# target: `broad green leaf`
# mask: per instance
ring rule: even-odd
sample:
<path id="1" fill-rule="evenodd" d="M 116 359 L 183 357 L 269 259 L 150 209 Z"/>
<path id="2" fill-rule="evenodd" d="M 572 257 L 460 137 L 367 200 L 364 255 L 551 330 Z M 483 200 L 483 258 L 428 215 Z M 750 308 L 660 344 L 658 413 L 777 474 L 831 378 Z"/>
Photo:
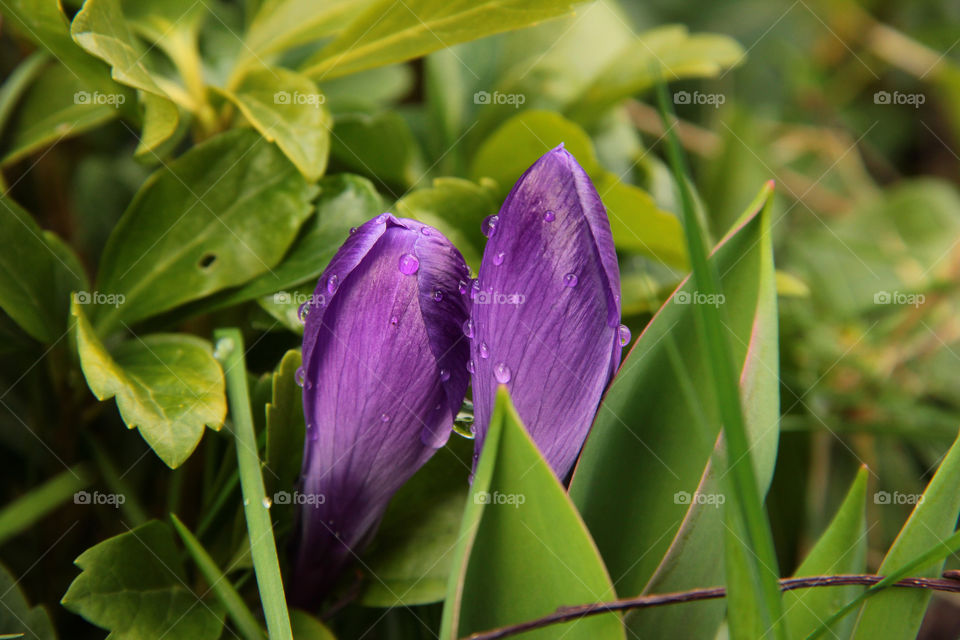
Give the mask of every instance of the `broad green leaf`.
<path id="1" fill-rule="evenodd" d="M 887 575 L 937 545 L 954 533 L 960 509 L 960 449 L 960 437 L 947 453 L 916 506 L 895 540 L 877 571 L 877 575 Z M 859 616 L 853 638 L 857 640 L 880 638 L 887 640 L 908 640 L 916 637 L 932 594 L 929 590 L 918 589 L 909 591 L 889 590 L 878 594 L 864 604 Z M 939 577 L 943 566 L 941 561 L 914 575 L 933 577 Z"/>
<path id="2" fill-rule="evenodd" d="M 120 110 L 117 102 L 122 98 L 125 102 L 128 98 L 122 92 L 115 95 L 92 90 L 73 73 L 69 69 L 58 63 L 48 63 L 35 81 L 26 89 L 6 128 L 9 133 L 0 164 L 11 164 L 36 151 L 69 137 L 97 127 L 118 116 Z M 109 100 L 114 103 L 105 102 L 101 100 Z"/>
<path id="3" fill-rule="evenodd" d="M 90 54 L 99 58 L 111 66 L 111 76 L 118 82 L 155 96 L 144 101 L 144 131 L 137 152 L 144 153 L 153 149 L 176 132 L 179 118 L 177 108 L 168 95 L 158 84 L 152 72 L 147 68 L 145 53 L 133 34 L 123 14 L 119 0 L 87 0 L 71 24 L 71 33 L 74 40 Z"/>
<path id="4" fill-rule="evenodd" d="M 397 201 L 395 208 L 398 215 L 417 219 L 438 229 L 459 249 L 474 272 L 478 271 L 484 245 L 484 239 L 481 232 L 482 221 L 485 217 L 496 213 L 498 208 L 492 192 L 492 188 L 459 178 L 436 178 L 431 187 L 413 191 Z"/>
<path id="5" fill-rule="evenodd" d="M 297 609 L 290 610 L 290 617 L 293 633 L 293 637 L 297 640 L 336 640 L 334 634 L 321 622 L 308 613 Z"/>
<path id="6" fill-rule="evenodd" d="M 220 135 L 196 147 L 156 172 L 142 187 L 111 234 L 101 261 L 98 287 L 103 293 L 116 295 L 119 305 L 98 307 L 93 318 L 98 329 L 113 329 L 121 322 L 132 323 L 225 288 L 239 285 L 277 265 L 311 211 L 310 201 L 315 192 L 280 151 L 251 130 L 237 130 Z"/>
<path id="7" fill-rule="evenodd" d="M 578 99 L 569 106 L 567 114 L 577 122 L 590 123 L 619 101 L 641 92 L 653 86 L 661 76 L 668 82 L 691 77 L 712 77 L 739 63 L 746 55 L 740 45 L 727 36 L 715 34 L 689 34 L 685 26 L 671 25 L 644 32 L 624 48 L 594 80 Z"/>
<path id="8" fill-rule="evenodd" d="M 69 312 L 69 295 L 71 291 L 81 291 L 87 287 L 87 280 L 82 266 L 70 248 L 51 233 L 43 231 L 26 211 L 9 198 L 0 196 L 0 306 L 22 329 L 41 342 L 52 343 L 59 341 L 66 331 Z"/>
<path id="9" fill-rule="evenodd" d="M 317 84 L 327 98 L 330 110 L 337 115 L 353 112 L 373 113 L 380 109 L 387 108 L 409 95 L 414 85 L 415 77 L 412 68 L 406 64 L 397 64 L 384 67 L 380 67 L 330 80 L 325 79 Z"/>
<path id="10" fill-rule="evenodd" d="M 486 176 L 497 181 L 499 197 L 504 198 L 522 174 L 542 155 L 561 144 L 574 156 L 587 173 L 593 176 L 601 170 L 590 138 L 582 128 L 557 113 L 546 111 L 525 111 L 510 119 L 485 140 L 474 156 L 470 173 L 475 182 Z"/>
<path id="11" fill-rule="evenodd" d="M 420 150 L 407 122 L 396 111 L 385 111 L 376 115 L 355 113 L 338 116 L 335 121 L 331 150 L 332 159 L 348 170 L 392 186 L 408 188 L 421 179 L 423 172 L 423 163 Z"/>
<path id="12" fill-rule="evenodd" d="M 108 640 L 141 640 L 145 638 L 163 637 L 167 640 L 215 640 L 222 633 L 223 613 L 218 605 L 211 606 L 189 588 L 172 532 L 166 524 L 154 520 L 142 526 L 106 540 L 86 550 L 74 562 L 83 572 L 72 582 L 61 603 L 72 612 L 109 631 Z"/>
<path id="13" fill-rule="evenodd" d="M 720 422 L 709 367 L 695 322 L 695 304 L 723 304 L 726 311 L 726 331 L 740 377 L 741 398 L 757 474 L 764 490 L 772 473 L 778 436 L 777 317 L 768 217 L 755 202 L 709 258 L 721 277 L 724 299 L 704 299 L 688 278 L 666 302 L 635 343 L 605 397 L 571 483 L 570 494 L 590 528 L 621 598 L 644 593 L 663 593 L 723 583 L 724 569 L 722 561 L 724 530 L 722 499 L 726 492 L 723 465 L 714 460 Z M 666 637 L 711 637 L 724 611 L 721 602 L 635 610 L 625 617 L 633 630 L 655 629 Z"/>
<path id="14" fill-rule="evenodd" d="M 344 27 L 370 4 L 372 0 L 331 0 L 323 3 L 312 0 L 270 0 L 262 4 L 250 25 L 244 38 L 245 46 L 241 48 L 233 76 L 239 81 L 248 66 L 295 47 L 328 37 Z"/>
<path id="15" fill-rule="evenodd" d="M 683 270 L 689 269 L 682 225 L 676 216 L 659 208 L 651 196 L 641 188 L 619 181 L 613 173 L 605 172 L 594 183 L 607 209 L 615 244 L 619 249 L 643 254 L 663 264 Z"/>
<path id="16" fill-rule="evenodd" d="M 472 461 L 472 441 L 453 435 L 448 445 L 436 453 L 431 460 L 404 485 L 391 501 L 375 539 L 364 556 L 362 564 L 369 574 L 368 582 L 361 599 L 362 605 L 379 607 L 411 606 L 444 600 L 469 487 L 468 478 Z"/>
<path id="17" fill-rule="evenodd" d="M 352 21 L 336 39 L 304 63 L 306 74 L 317 77 L 335 77 L 414 58 L 462 42 L 513 29 L 521 28 L 569 12 L 572 3 L 567 0 L 418 0 L 397 3 L 393 0 L 380 0 Z"/>
<path id="18" fill-rule="evenodd" d="M 865 571 L 867 549 L 865 507 L 868 473 L 867 467 L 862 467 L 843 502 L 829 525 L 793 575 L 797 577 L 838 574 L 857 574 Z M 859 593 L 863 588 L 854 586 L 793 590 L 784 594 L 785 623 L 791 638 L 801 640 L 819 627 L 821 623 Z M 853 618 L 848 618 L 832 626 L 830 637 L 839 640 L 850 639 L 854 622 Z"/>
<path id="19" fill-rule="evenodd" d="M 305 431 L 305 423 L 302 404 L 302 392 L 296 381 L 297 372 L 301 365 L 301 354 L 295 350 L 290 350 L 284 355 L 272 376 L 272 390 L 271 401 L 265 405 L 266 421 L 266 446 L 264 474 L 268 497 L 278 490 L 294 486 L 300 473 Z"/>
<path id="20" fill-rule="evenodd" d="M 325 99 L 314 82 L 305 76 L 279 67 L 259 69 L 246 75 L 241 83 L 232 91 L 225 92 L 255 128 L 270 142 L 275 142 L 308 180 L 316 182 L 325 171 L 330 149 L 330 132 L 332 120 L 325 105 Z"/>
<path id="21" fill-rule="evenodd" d="M 613 586 L 587 530 L 567 494 L 529 436 L 513 406 L 506 388 L 501 387 L 463 517 L 447 591 L 440 640 L 453 640 L 476 632 L 533 619 L 555 611 L 558 606 L 607 601 L 614 597 Z M 626 637 L 618 614 L 605 614 L 525 634 L 525 638 L 606 640 Z"/>
<path id="22" fill-rule="evenodd" d="M 294 291 L 283 291 L 305 282 L 315 282 L 337 250 L 348 236 L 351 228 L 359 226 L 376 215 L 383 212 L 383 201 L 375 187 L 365 178 L 349 174 L 339 174 L 325 177 L 318 183 L 320 194 L 315 203 L 315 214 L 303 225 L 298 238 L 278 265 L 240 288 L 225 294 L 222 299 L 216 298 L 216 307 L 235 304 L 279 291 L 278 303 L 283 303 L 285 293 L 291 298 L 289 302 L 298 306 L 307 300 L 292 300 Z"/>
<path id="23" fill-rule="evenodd" d="M 54 626 L 45 608 L 41 606 L 32 607 L 18 585 L 18 580 L 4 566 L 0 564 L 0 634 L 10 634 L 9 637 L 33 640 L 56 640 L 57 636 Z"/>
<path id="24" fill-rule="evenodd" d="M 76 319 L 76 337 L 81 366 L 88 385 L 96 397 L 102 401 L 115 396 L 120 415 L 129 428 L 138 428 L 143 438 L 168 466 L 176 468 L 190 456 L 202 437 L 205 425 L 218 430 L 225 419 L 226 408 L 223 372 L 213 357 L 209 342 L 186 334 L 155 334 L 121 343 L 112 353 L 108 352 L 95 333 L 79 305 L 75 301 L 71 310 Z"/>

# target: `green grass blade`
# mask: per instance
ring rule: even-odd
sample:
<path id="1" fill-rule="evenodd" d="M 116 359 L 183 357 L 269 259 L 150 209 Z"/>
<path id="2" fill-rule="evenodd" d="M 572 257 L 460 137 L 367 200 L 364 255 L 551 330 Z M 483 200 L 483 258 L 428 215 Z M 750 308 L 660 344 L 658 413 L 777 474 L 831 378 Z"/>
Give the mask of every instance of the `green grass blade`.
<path id="1" fill-rule="evenodd" d="M 119 506 L 125 517 L 130 528 L 135 528 L 146 523 L 150 518 L 137 499 L 137 492 L 133 490 L 120 473 L 101 445 L 91 437 L 88 441 L 102 479 L 112 492 L 124 496 L 124 501 Z"/>
<path id="2" fill-rule="evenodd" d="M 712 381 L 715 387 L 726 440 L 727 460 L 732 462 L 729 471 L 733 494 L 748 547 L 746 557 L 750 559 L 755 579 L 759 579 L 762 595 L 761 612 L 776 638 L 783 638 L 782 615 L 782 597 L 779 589 L 777 565 L 772 536 L 759 495 L 757 478 L 752 462 L 739 395 L 739 388 L 729 343 L 724 333 L 720 309 L 712 305 L 696 305 L 702 334 L 713 371 Z M 666 133 L 668 157 L 680 192 L 684 224 L 693 279 L 701 293 L 708 296 L 719 294 L 719 277 L 709 262 L 701 228 L 697 221 L 694 203 L 688 181 L 689 175 L 677 137 L 669 120 L 670 111 L 665 84 L 661 81 L 658 85 L 658 102 Z"/>
<path id="3" fill-rule="evenodd" d="M 210 587 L 220 600 L 241 636 L 247 640 L 264 640 L 265 636 L 262 628 L 233 585 L 222 572 L 200 542 L 193 534 L 178 518 L 175 514 L 171 513 L 170 516 L 174 526 L 191 556 Z"/>
<path id="4" fill-rule="evenodd" d="M 20 533 L 28 529 L 36 522 L 55 509 L 64 502 L 72 498 L 74 494 L 88 486 L 91 480 L 90 475 L 84 466 L 78 465 L 61 473 L 4 507 L 0 512 L 0 545 Z"/>
<path id="5" fill-rule="evenodd" d="M 267 626 L 271 640 L 293 640 L 270 515 L 261 469 L 250 406 L 242 335 L 236 328 L 222 328 L 215 331 L 216 355 L 223 366 L 227 384 L 227 392 L 235 437 L 239 471 L 252 558 Z"/>

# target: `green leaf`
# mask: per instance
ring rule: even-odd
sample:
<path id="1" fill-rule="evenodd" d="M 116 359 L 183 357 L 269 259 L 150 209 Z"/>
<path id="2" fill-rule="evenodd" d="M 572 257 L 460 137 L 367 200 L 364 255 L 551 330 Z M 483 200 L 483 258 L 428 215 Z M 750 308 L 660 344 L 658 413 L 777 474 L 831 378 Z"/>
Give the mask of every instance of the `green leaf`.
<path id="1" fill-rule="evenodd" d="M 299 236 L 280 264 L 241 287 L 212 299 L 216 307 L 224 307 L 276 292 L 281 292 L 277 297 L 278 304 L 284 302 L 284 294 L 291 298 L 289 302 L 299 307 L 305 300 L 293 299 L 293 292 L 288 289 L 306 282 L 315 282 L 337 250 L 346 239 L 351 228 L 359 226 L 384 210 L 382 199 L 374 186 L 365 178 L 349 174 L 339 174 L 325 177 L 318 183 L 320 194 L 315 203 L 315 214 L 304 224 Z"/>
<path id="2" fill-rule="evenodd" d="M 0 307 L 26 332 L 41 342 L 54 344 L 66 333 L 70 291 L 85 289 L 87 285 L 85 273 L 79 261 L 71 249 L 51 233 L 43 231 L 28 213 L 7 197 L 0 195 Z"/>
<path id="3" fill-rule="evenodd" d="M 108 640 L 137 640 L 161 636 L 167 640 L 214 640 L 221 635 L 223 613 L 217 605 L 214 609 L 188 587 L 179 553 L 168 525 L 155 520 L 142 526 L 106 540 L 88 549 L 74 561 L 83 571 L 70 586 L 62 601 L 63 606 L 92 623 L 110 631 Z"/>
<path id="4" fill-rule="evenodd" d="M 109 353 L 94 332 L 79 304 L 74 302 L 70 310 L 76 318 L 76 337 L 81 366 L 88 385 L 96 397 L 102 401 L 115 396 L 120 415 L 129 428 L 138 428 L 143 438 L 168 466 L 175 469 L 190 456 L 202 437 L 205 425 L 218 430 L 224 421 L 226 409 L 223 374 L 206 341 L 186 334 L 155 334 L 125 342 Z"/>
<path id="5" fill-rule="evenodd" d="M 332 120 L 325 105 L 325 99 L 314 82 L 305 76 L 279 67 L 259 69 L 246 75 L 235 90 L 225 92 L 255 128 L 270 142 L 275 142 L 308 180 L 316 182 L 325 171 L 330 149 L 330 132 Z"/>
<path id="6" fill-rule="evenodd" d="M 91 480 L 90 474 L 84 466 L 77 465 L 62 472 L 0 509 L 0 546 L 12 537 L 30 529 L 36 522 L 47 515 L 88 485 Z M 0 624 L 0 630 L 5 628 Z"/>
<path id="7" fill-rule="evenodd" d="M 54 626 L 47 612 L 43 606 L 30 607 L 29 602 L 18 586 L 18 581 L 4 566 L 0 564 L 0 633 L 5 635 L 9 633 L 11 638 L 28 638 L 32 640 L 56 640 L 57 636 Z"/>
<path id="8" fill-rule="evenodd" d="M 304 66 L 305 73 L 317 77 L 337 77 L 376 67 L 411 59 L 462 42 L 513 29 L 521 28 L 569 12 L 572 3 L 567 0 L 428 0 L 410 0 L 399 4 L 391 0 L 380 0 L 350 23 L 335 40 L 307 60 Z"/>
<path id="9" fill-rule="evenodd" d="M 234 78 L 241 78 L 247 66 L 298 46 L 312 42 L 331 35 L 344 27 L 362 11 L 370 5 L 370 0 L 331 0 L 323 3 L 312 0 L 270 0 L 263 3 L 250 25 L 244 38 L 245 46 L 241 48 L 234 70 Z"/>
<path id="10" fill-rule="evenodd" d="M 795 572 L 796 577 L 837 574 L 857 574 L 865 571 L 867 549 L 865 507 L 868 473 L 867 467 L 861 467 L 847 495 L 830 524 Z M 863 588 L 855 586 L 807 589 L 784 593 L 785 623 L 790 637 L 799 640 L 804 638 L 819 627 L 824 620 L 841 608 L 843 604 L 856 596 Z M 846 619 L 831 627 L 831 638 L 842 640 L 850 639 L 853 629 L 854 619 Z"/>
<path id="11" fill-rule="evenodd" d="M 533 110 L 522 112 L 509 120 L 488 137 L 474 155 L 470 173 L 475 182 L 486 176 L 497 181 L 501 200 L 505 197 L 514 184 L 533 162 L 553 148 L 561 144 L 570 152 L 589 175 L 594 176 L 601 171 L 592 143 L 586 132 L 575 123 L 554 112 Z"/>
<path id="12" fill-rule="evenodd" d="M 334 634 L 321 622 L 309 614 L 300 610 L 295 609 L 290 611 L 291 624 L 293 632 L 293 637 L 297 640 L 336 640 Z"/>
<path id="13" fill-rule="evenodd" d="M 305 219 L 309 216 L 315 187 L 309 185 L 279 150 L 248 129 L 224 133 L 194 148 L 156 172 L 141 188 L 109 238 L 100 266 L 99 290 L 116 296 L 120 304 L 97 308 L 93 319 L 99 330 L 110 330 L 122 322 L 135 322 L 224 288 L 241 284 L 271 269 L 279 262 Z"/>
<path id="14" fill-rule="evenodd" d="M 670 25 L 644 32 L 628 45 L 595 77 L 590 85 L 567 109 L 568 116 L 579 122 L 590 123 L 619 101 L 651 88 L 661 76 L 667 82 L 686 78 L 715 76 L 739 63 L 746 54 L 737 42 L 727 36 L 715 34 L 689 34 L 686 27 L 679 25 Z"/>
<path id="15" fill-rule="evenodd" d="M 415 218 L 438 229 L 459 249 L 475 274 L 479 268 L 484 246 L 484 239 L 481 232 L 482 221 L 485 217 L 496 213 L 498 208 L 490 187 L 458 178 L 436 178 L 431 187 L 413 191 L 396 202 L 395 209 L 398 215 Z"/>
<path id="16" fill-rule="evenodd" d="M 694 284 L 689 278 L 666 302 L 635 343 L 605 397 L 571 483 L 570 494 L 589 527 L 621 596 L 678 591 L 723 583 L 723 509 L 717 507 L 724 492 L 723 467 L 714 460 L 720 422 L 709 362 L 696 324 L 695 303 L 717 303 L 719 299 L 695 298 Z M 777 316 L 768 218 L 756 201 L 709 258 L 722 278 L 727 334 L 741 382 L 740 394 L 759 478 L 764 489 L 772 474 L 778 436 L 779 402 L 778 397 Z M 722 602 L 636 610 L 625 617 L 632 630 L 655 629 L 665 637 L 712 637 L 723 614 Z"/>
<path id="17" fill-rule="evenodd" d="M 145 98 L 144 131 L 137 152 L 143 153 L 153 149 L 176 132 L 179 119 L 177 108 L 165 91 L 160 88 L 152 72 L 147 68 L 146 54 L 132 33 L 122 11 L 119 0 L 87 0 L 71 24 L 71 34 L 74 40 L 90 54 L 101 59 L 111 66 L 111 76 L 118 82 L 150 94 L 153 98 Z"/>
<path id="18" fill-rule="evenodd" d="M 336 118 L 330 156 L 346 169 L 392 186 L 408 188 L 421 179 L 423 172 L 421 152 L 407 122 L 396 111 L 385 111 L 376 115 L 369 115 L 358 113 L 345 114 Z"/>
<path id="19" fill-rule="evenodd" d="M 17 103 L 25 91 L 37 77 L 50 60 L 50 56 L 41 50 L 35 52 L 17 64 L 0 86 L 0 133 L 2 133 Z"/>
<path id="20" fill-rule="evenodd" d="M 505 388 L 501 387 L 465 510 L 445 602 L 440 639 L 451 640 L 476 632 L 533 619 L 555 611 L 559 606 L 611 600 L 614 596 L 613 586 L 587 530 L 563 488 L 525 430 Z M 526 638 L 604 639 L 625 637 L 618 614 L 605 614 L 526 634 Z"/>
<path id="21" fill-rule="evenodd" d="M 945 456 L 937 471 L 889 550 L 877 571 L 877 575 L 886 575 L 940 543 L 954 533 L 960 509 L 960 455 L 960 438 L 958 438 Z M 862 640 L 882 637 L 886 640 L 912 639 L 916 637 L 932 594 L 927 590 L 894 591 L 888 590 L 875 596 L 862 607 L 853 639 Z M 944 564 L 942 560 L 914 575 L 938 578 Z"/>
<path id="22" fill-rule="evenodd" d="M 371 578 L 361 598 L 362 605 L 377 607 L 412 606 L 444 600 L 469 487 L 467 478 L 471 469 L 473 442 L 465 438 L 453 436 L 447 446 L 438 451 L 429 462 L 404 485 L 391 501 L 373 542 L 363 558 L 362 564 Z"/>
<path id="23" fill-rule="evenodd" d="M 271 495 L 278 490 L 294 486 L 300 472 L 305 432 L 305 423 L 303 411 L 301 389 L 296 382 L 296 374 L 301 365 L 301 356 L 299 351 L 291 350 L 284 355 L 272 376 L 272 400 L 265 405 L 266 421 L 265 481 L 268 487 L 267 494 Z"/>
<path id="24" fill-rule="evenodd" d="M 220 569 L 200 542 L 175 514 L 170 514 L 171 520 L 181 540 L 207 582 L 210 588 L 218 598 L 243 638 L 247 640 L 265 640 L 265 634 L 256 619 L 247 607 L 242 598 L 233 585 Z"/>

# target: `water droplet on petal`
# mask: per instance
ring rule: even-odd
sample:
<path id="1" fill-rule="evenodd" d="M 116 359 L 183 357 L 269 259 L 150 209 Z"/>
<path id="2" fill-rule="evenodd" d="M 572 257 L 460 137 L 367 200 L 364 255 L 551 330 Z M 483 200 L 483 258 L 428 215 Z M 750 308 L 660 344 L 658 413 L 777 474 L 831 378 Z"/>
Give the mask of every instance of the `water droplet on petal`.
<path id="1" fill-rule="evenodd" d="M 307 317 L 310 309 L 310 302 L 306 302 L 298 308 L 298 318 L 301 323 L 305 323 Z"/>
<path id="2" fill-rule="evenodd" d="M 503 264 L 504 258 L 504 252 L 499 252 L 493 256 L 492 261 L 495 266 L 499 266 Z"/>
<path id="3" fill-rule="evenodd" d="M 544 213 L 543 219 L 547 222 L 551 222 L 555 220 L 556 216 L 554 212 L 555 211 L 549 210 Z"/>
<path id="4" fill-rule="evenodd" d="M 476 299 L 476 295 L 480 292 L 481 287 L 478 279 L 473 280 L 471 287 L 470 298 L 472 300 Z"/>
<path id="5" fill-rule="evenodd" d="M 620 324 L 618 330 L 619 343 L 621 347 L 626 346 L 630 341 L 631 337 L 631 333 L 628 327 L 624 324 Z"/>
<path id="6" fill-rule="evenodd" d="M 463 295 L 467 293 L 469 289 L 469 286 L 467 282 L 463 280 L 460 280 L 459 283 L 458 289 L 460 294 Z"/>
<path id="7" fill-rule="evenodd" d="M 398 325 L 399 320 L 397 316 L 392 316 L 390 320 L 390 324 L 394 327 Z"/>
<path id="8" fill-rule="evenodd" d="M 390 420 L 390 416 L 388 414 L 384 413 L 380 415 L 380 421 L 384 423 L 388 422 Z"/>
<path id="9" fill-rule="evenodd" d="M 576 275 L 572 273 L 567 273 L 563 279 L 564 285 L 571 288 L 576 286 L 578 282 L 578 279 Z"/>
<path id="10" fill-rule="evenodd" d="M 305 383 L 305 369 L 301 366 L 296 370 L 295 375 L 295 381 L 298 386 L 303 387 Z"/>
<path id="11" fill-rule="evenodd" d="M 327 291 L 331 294 L 335 293 L 339 285 L 339 280 L 338 276 L 334 274 L 330 276 L 327 282 Z"/>
<path id="12" fill-rule="evenodd" d="M 469 359 L 466 365 L 468 372 L 472 374 L 475 373 L 475 364 L 473 359 Z"/>
<path id="13" fill-rule="evenodd" d="M 443 292 L 439 289 L 438 289 L 434 291 L 433 297 L 434 301 L 439 302 L 443 299 Z"/>
<path id="14" fill-rule="evenodd" d="M 430 236 L 431 235 L 431 231 L 429 227 L 425 226 L 421 228 L 421 231 L 422 235 L 426 236 Z"/>
<path id="15" fill-rule="evenodd" d="M 352 235 L 356 233 L 358 229 L 357 227 L 351 227 L 349 231 L 350 235 Z"/>
<path id="16" fill-rule="evenodd" d="M 474 328 L 473 330 L 474 325 L 472 319 L 468 319 L 462 326 L 462 329 L 465 336 L 472 339 L 474 336 Z"/>
<path id="17" fill-rule="evenodd" d="M 445 382 L 449 380 L 451 376 L 451 372 L 447 369 L 441 367 L 439 375 L 442 382 Z"/>
<path id="18" fill-rule="evenodd" d="M 406 275 L 413 275 L 419 270 L 419 261 L 417 257 L 407 252 L 400 257 L 398 265 L 400 272 Z"/>
<path id="19" fill-rule="evenodd" d="M 489 348 L 485 342 L 481 342 L 478 351 L 481 358 L 485 359 L 489 358 L 490 353 L 489 352 Z"/>
<path id="20" fill-rule="evenodd" d="M 499 216 L 495 214 L 495 215 L 488 216 L 483 220 L 482 227 L 482 232 L 485 237 L 490 238 L 495 234 L 498 222 L 499 222 Z"/>
<path id="21" fill-rule="evenodd" d="M 494 367 L 494 376 L 498 383 L 505 384 L 510 381 L 512 374 L 511 370 L 505 363 L 501 362 Z"/>

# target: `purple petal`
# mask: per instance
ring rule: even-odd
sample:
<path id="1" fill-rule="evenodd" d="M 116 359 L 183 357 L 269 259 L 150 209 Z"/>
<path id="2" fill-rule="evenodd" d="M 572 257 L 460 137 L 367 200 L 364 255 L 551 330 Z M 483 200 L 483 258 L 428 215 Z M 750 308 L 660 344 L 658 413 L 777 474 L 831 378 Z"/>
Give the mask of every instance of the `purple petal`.
<path id="1" fill-rule="evenodd" d="M 316 289 L 326 295 L 326 304 L 310 311 L 306 318 L 304 338 L 304 406 L 307 429 L 301 490 L 313 503 L 301 509 L 291 597 L 304 606 L 315 605 L 333 583 L 339 572 L 371 537 L 393 493 L 445 443 L 467 387 L 467 375 L 441 375 L 441 369 L 463 370 L 468 356 L 467 340 L 456 335 L 468 312 L 456 289 L 467 268 L 461 255 L 439 232 L 418 222 L 383 215 L 363 225 L 341 248 Z M 332 294 L 328 283 L 331 275 L 339 275 Z M 440 301 L 433 299 L 437 290 L 442 292 Z"/>
<path id="2" fill-rule="evenodd" d="M 480 290 L 474 300 L 471 313 L 475 332 L 470 355 L 474 363 L 473 392 L 476 437 L 475 458 L 479 456 L 491 415 L 497 384 L 506 383 L 521 418 L 557 475 L 563 479 L 573 465 L 590 428 L 602 394 L 620 361 L 619 328 L 620 317 L 619 272 L 609 223 L 603 203 L 586 174 L 567 151 L 560 146 L 544 155 L 520 178 L 501 208 L 497 227 L 487 242 L 479 274 Z"/>

